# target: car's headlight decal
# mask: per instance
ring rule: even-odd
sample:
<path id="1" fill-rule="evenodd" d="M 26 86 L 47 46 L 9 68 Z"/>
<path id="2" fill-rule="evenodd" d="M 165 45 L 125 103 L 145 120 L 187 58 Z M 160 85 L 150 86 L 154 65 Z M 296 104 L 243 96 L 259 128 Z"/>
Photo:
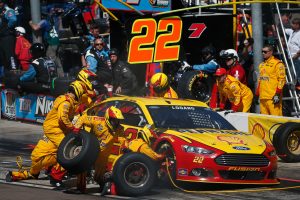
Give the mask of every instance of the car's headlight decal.
<path id="1" fill-rule="evenodd" d="M 183 145 L 182 147 L 183 151 L 187 152 L 188 153 L 202 154 L 206 155 L 213 154 L 214 152 L 214 151 L 206 149 L 200 147 L 196 147 L 187 145 Z"/>

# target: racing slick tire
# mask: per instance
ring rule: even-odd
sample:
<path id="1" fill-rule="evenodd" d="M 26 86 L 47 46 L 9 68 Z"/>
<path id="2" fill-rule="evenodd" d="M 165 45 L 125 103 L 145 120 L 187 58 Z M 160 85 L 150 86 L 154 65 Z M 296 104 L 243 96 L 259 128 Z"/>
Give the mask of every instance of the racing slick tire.
<path id="1" fill-rule="evenodd" d="M 283 161 L 288 162 L 299 162 L 300 160 L 300 123 L 288 122 L 283 124 L 275 131 L 273 138 L 273 144 L 275 148 L 277 154 Z"/>
<path id="2" fill-rule="evenodd" d="M 57 160 L 60 165 L 65 169 L 72 174 L 79 174 L 86 171 L 90 169 L 90 168 L 95 162 L 98 156 L 99 150 L 99 142 L 96 136 L 85 131 L 81 130 L 78 134 L 69 133 L 62 141 L 59 146 L 57 154 Z"/>
<path id="3" fill-rule="evenodd" d="M 112 178 L 116 186 L 116 190 L 118 195 L 127 196 L 137 196 L 142 195 L 150 191 L 153 186 L 156 179 L 156 175 L 157 167 L 156 163 L 149 157 L 143 154 L 139 153 L 135 153 L 131 152 L 132 153 L 126 153 L 119 158 L 113 168 L 113 174 Z"/>
<path id="4" fill-rule="evenodd" d="M 192 99 L 198 100 L 204 102 L 209 102 L 211 95 L 213 83 L 213 81 L 212 77 L 208 74 L 199 72 L 200 71 L 188 71 L 184 73 L 179 81 L 178 85 L 177 90 L 179 97 L 183 98 Z"/>

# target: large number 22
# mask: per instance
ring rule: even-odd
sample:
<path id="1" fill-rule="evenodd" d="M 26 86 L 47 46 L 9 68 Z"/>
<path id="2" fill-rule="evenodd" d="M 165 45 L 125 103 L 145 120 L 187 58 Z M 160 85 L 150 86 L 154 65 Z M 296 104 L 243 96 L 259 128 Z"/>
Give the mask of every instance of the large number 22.
<path id="1" fill-rule="evenodd" d="M 180 45 L 174 43 L 180 42 L 181 36 L 182 24 L 182 20 L 178 16 L 169 17 L 163 18 L 159 20 L 158 25 L 155 19 L 149 18 L 143 19 L 139 19 L 134 22 L 132 26 L 132 34 L 140 34 L 135 36 L 131 39 L 129 47 L 128 60 L 129 63 L 146 63 L 167 61 L 178 60 L 180 48 Z M 145 34 L 141 34 L 144 27 L 145 29 Z M 171 31 L 167 30 L 170 25 L 171 27 Z M 157 36 L 156 38 L 156 33 L 161 33 Z"/>

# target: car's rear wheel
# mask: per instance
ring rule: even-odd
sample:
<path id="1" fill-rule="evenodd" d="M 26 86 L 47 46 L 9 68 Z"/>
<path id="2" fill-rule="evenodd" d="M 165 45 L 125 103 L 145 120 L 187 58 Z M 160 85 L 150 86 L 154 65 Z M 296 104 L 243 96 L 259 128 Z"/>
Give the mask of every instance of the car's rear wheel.
<path id="1" fill-rule="evenodd" d="M 300 160 L 300 123 L 288 122 L 283 124 L 275 131 L 273 138 L 273 144 L 276 150 L 277 154 L 283 161 L 288 162 L 299 162 Z"/>
<path id="2" fill-rule="evenodd" d="M 158 153 L 164 153 L 166 156 L 166 163 L 160 167 L 159 174 L 158 174 L 160 179 L 164 182 L 172 186 L 174 182 L 175 184 L 176 182 L 176 156 L 174 151 L 170 143 L 167 142 L 160 145 L 157 150 Z"/>

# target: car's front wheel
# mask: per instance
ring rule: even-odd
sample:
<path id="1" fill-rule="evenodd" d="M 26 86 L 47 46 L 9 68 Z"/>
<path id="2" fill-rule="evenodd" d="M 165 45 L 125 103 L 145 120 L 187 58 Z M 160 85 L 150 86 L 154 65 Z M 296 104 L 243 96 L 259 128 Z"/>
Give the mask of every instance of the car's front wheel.
<path id="1" fill-rule="evenodd" d="M 176 181 L 176 156 L 171 144 L 167 143 L 160 144 L 157 150 L 158 153 L 164 153 L 166 156 L 166 161 L 164 165 L 162 166 L 161 167 L 159 171 L 159 177 L 161 180 L 162 181 L 170 185 L 173 185 L 172 182 L 175 183 Z M 173 180 L 170 180 L 171 179 Z"/>
<path id="2" fill-rule="evenodd" d="M 145 155 L 140 153 L 126 153 L 118 159 L 113 169 L 113 180 L 116 186 L 116 190 L 118 195 L 129 196 L 137 196 L 142 195 L 151 190 L 154 184 L 156 177 L 156 169 L 157 171 L 156 163 L 152 159 Z"/>

